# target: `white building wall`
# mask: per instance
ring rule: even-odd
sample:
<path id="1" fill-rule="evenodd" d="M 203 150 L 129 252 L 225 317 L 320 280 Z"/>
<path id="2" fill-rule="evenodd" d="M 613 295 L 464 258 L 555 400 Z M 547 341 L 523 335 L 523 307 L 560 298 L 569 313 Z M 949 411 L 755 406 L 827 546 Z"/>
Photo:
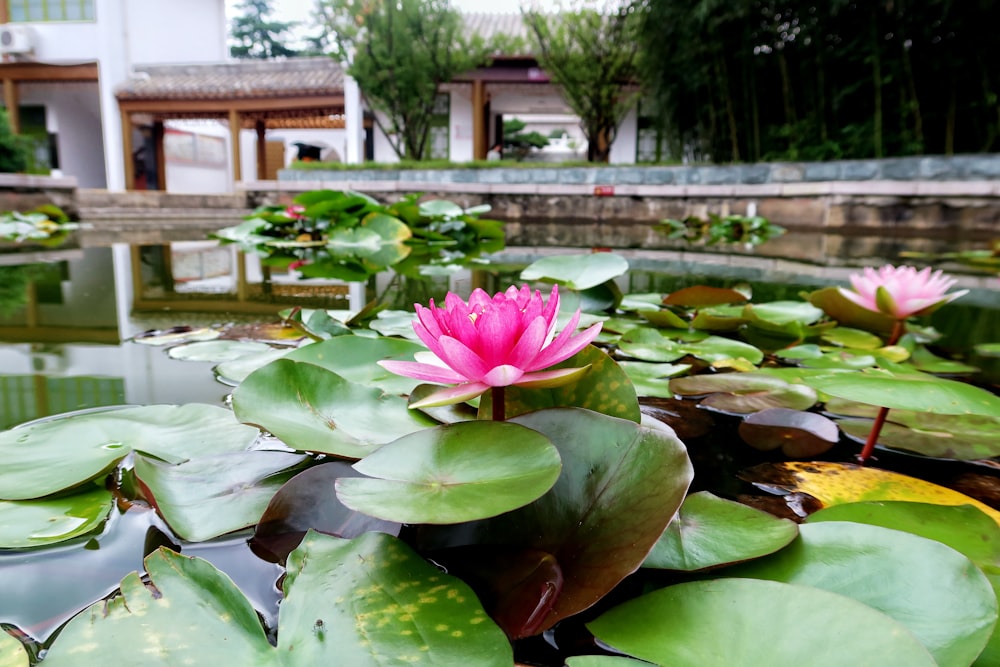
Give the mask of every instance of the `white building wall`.
<path id="1" fill-rule="evenodd" d="M 380 163 L 395 163 L 400 161 L 391 144 L 388 139 L 376 123 L 373 128 L 373 161 Z M 375 111 L 375 114 L 382 117 L 384 126 L 388 124 L 381 113 Z"/>
<path id="2" fill-rule="evenodd" d="M 474 159 L 473 125 L 473 110 L 471 96 L 471 86 L 466 90 L 453 90 L 450 94 L 450 107 L 449 112 L 450 120 L 449 159 L 453 162 L 466 162 Z"/>
<path id="3" fill-rule="evenodd" d="M 618 129 L 615 139 L 612 144 L 609 159 L 610 164 L 634 164 L 636 160 L 638 118 L 637 113 L 637 107 L 633 107 L 628 113 Z"/>

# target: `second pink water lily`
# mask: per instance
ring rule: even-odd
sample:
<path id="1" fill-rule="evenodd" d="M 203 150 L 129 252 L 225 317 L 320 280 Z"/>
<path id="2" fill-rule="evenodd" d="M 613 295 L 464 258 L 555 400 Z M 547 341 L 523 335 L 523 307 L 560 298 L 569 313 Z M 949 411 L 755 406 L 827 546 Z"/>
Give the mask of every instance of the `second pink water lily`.
<path id="1" fill-rule="evenodd" d="M 932 272 L 929 266 L 919 271 L 911 266 L 896 267 L 886 264 L 877 270 L 867 266 L 862 274 L 854 274 L 850 278 L 854 291 L 839 288 L 842 295 L 862 307 L 875 312 L 880 312 L 901 321 L 913 315 L 922 315 L 965 294 L 968 290 L 946 293 L 957 281 L 939 270 Z"/>
<path id="2" fill-rule="evenodd" d="M 430 352 L 416 354 L 414 362 L 385 360 L 378 363 L 393 373 L 433 383 L 456 385 L 436 392 L 415 403 L 410 407 L 431 407 L 469 400 L 493 387 L 520 386 L 559 386 L 585 373 L 587 368 L 544 370 L 569 358 L 591 343 L 601 330 L 600 322 L 579 333 L 575 333 L 580 317 L 579 309 L 559 334 L 555 334 L 559 305 L 558 287 L 554 286 L 546 303 L 539 291 L 533 291 L 525 284 L 519 289 L 514 286 L 493 296 L 480 289 L 473 290 L 467 303 L 449 291 L 441 308 L 431 300 L 428 308 L 416 303 L 417 320 L 413 325 L 414 331 Z"/>

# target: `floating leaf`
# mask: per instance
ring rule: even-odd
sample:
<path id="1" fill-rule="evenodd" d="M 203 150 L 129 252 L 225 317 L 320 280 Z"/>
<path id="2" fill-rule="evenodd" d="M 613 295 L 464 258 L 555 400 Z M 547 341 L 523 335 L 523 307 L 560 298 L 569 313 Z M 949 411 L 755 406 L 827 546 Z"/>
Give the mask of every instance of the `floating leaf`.
<path id="1" fill-rule="evenodd" d="M 0 498 L 11 500 L 38 498 L 71 488 L 106 473 L 133 450 L 170 462 L 179 463 L 193 457 L 248 449 L 259 437 L 258 429 L 239 423 L 228 409 L 202 404 L 187 404 L 182 406 L 158 405 L 89 412 L 29 423 L 0 433 L 0 456 L 5 464 L 0 469 Z"/>
<path id="2" fill-rule="evenodd" d="M 629 266 L 627 260 L 621 256 L 613 253 L 595 253 L 549 256 L 537 260 L 521 271 L 519 279 L 527 281 L 551 281 L 574 290 L 582 290 L 599 285 L 627 273 Z"/>
<path id="3" fill-rule="evenodd" d="M 1000 419 L 973 415 L 938 415 L 890 410 L 887 421 L 880 430 L 878 443 L 883 446 L 936 458 L 973 461 L 1000 456 Z M 844 433 L 856 440 L 866 441 L 872 427 L 872 421 L 865 419 L 838 419 L 837 423 Z"/>
<path id="4" fill-rule="evenodd" d="M 728 331 L 736 331 L 748 321 L 744 314 L 744 306 L 718 306 L 699 310 L 690 323 L 691 327 L 699 330 L 723 332 Z"/>
<path id="5" fill-rule="evenodd" d="M 406 400 L 398 396 L 386 396 L 380 390 L 351 382 L 332 372 L 312 363 L 300 362 L 285 358 L 277 360 L 253 373 L 234 391 L 232 401 L 235 414 L 242 422 L 258 424 L 296 450 L 327 453 L 350 458 L 362 458 L 384 444 L 434 424 L 427 417 L 406 407 Z"/>
<path id="6" fill-rule="evenodd" d="M 799 538 L 788 547 L 766 558 L 746 563 L 729 570 L 734 576 L 766 579 L 816 587 L 853 598 L 889 615 L 907 627 L 931 652 L 941 667 L 968 667 L 982 651 L 991 634 L 997 618 L 997 598 L 983 573 L 965 556 L 939 542 L 901 531 L 848 522 L 823 522 L 799 526 Z"/>
<path id="7" fill-rule="evenodd" d="M 423 430 L 390 443 L 354 465 L 355 469 L 368 477 L 344 477 L 336 481 L 337 497 L 347 507 L 384 520 L 404 523 L 441 524 L 458 523 L 491 517 L 526 505 L 548 491 L 558 478 L 561 466 L 558 452 L 548 439 L 539 433 L 510 422 L 475 421 L 457 423 Z"/>
<path id="8" fill-rule="evenodd" d="M 617 606 L 586 625 L 597 638 L 616 649 L 658 665 L 673 667 L 808 665 L 812 667 L 843 667 L 847 665 L 905 665 L 909 667 L 937 667 L 935 660 L 908 630 L 890 617 L 858 601 L 814 587 L 760 580 L 731 578 L 689 582 L 660 589 Z"/>
<path id="9" fill-rule="evenodd" d="M 813 376 L 804 378 L 803 382 L 829 395 L 887 408 L 922 411 L 940 414 L 974 414 L 1000 417 L 1000 397 L 973 385 L 923 374 L 900 375 L 877 371 L 871 372 Z"/>
<path id="10" fill-rule="evenodd" d="M 746 416 L 739 426 L 739 435 L 748 444 L 761 451 L 768 451 L 781 448 L 783 455 L 798 458 L 810 458 L 826 452 L 839 441 L 839 430 L 836 423 L 820 414 L 784 408 L 770 408 Z"/>
<path id="11" fill-rule="evenodd" d="M 0 667 L 29 667 L 29 656 L 23 644 L 17 639 L 11 635 L 0 630 Z"/>
<path id="12" fill-rule="evenodd" d="M 737 372 L 714 375 L 700 375 L 671 379 L 670 388 L 677 394 L 683 396 L 707 395 L 699 404 L 705 407 L 733 414 L 747 414 L 770 408 L 785 408 L 795 410 L 805 410 L 814 405 L 817 399 L 816 392 L 803 384 L 791 384 L 777 377 L 758 373 L 743 373 Z"/>
<path id="13" fill-rule="evenodd" d="M 114 506 L 111 492 L 103 488 L 93 488 L 77 494 L 32 501 L 0 501 L 0 549 L 24 549 L 50 545 L 93 532 L 102 526 Z"/>
<path id="14" fill-rule="evenodd" d="M 271 347 L 264 343 L 249 341 L 225 340 L 212 340 L 187 343 L 183 345 L 174 346 L 168 350 L 168 355 L 174 359 L 189 361 L 207 361 L 219 363 L 238 359 L 246 356 L 271 351 Z"/>
<path id="15" fill-rule="evenodd" d="M 743 358 L 754 364 L 759 364 L 763 359 L 763 352 L 755 346 L 740 341 L 718 336 L 710 336 L 702 340 L 692 343 L 686 343 L 679 346 L 680 350 L 695 357 L 712 363 L 725 360 Z"/>
<path id="16" fill-rule="evenodd" d="M 895 324 L 895 320 L 887 315 L 869 310 L 844 297 L 838 287 L 826 287 L 808 294 L 808 301 L 820 309 L 843 326 L 856 328 L 888 336 Z"/>
<path id="17" fill-rule="evenodd" d="M 299 348 L 286 357 L 291 360 L 311 363 L 331 371 L 351 382 L 377 387 L 387 394 L 406 395 L 420 382 L 392 373 L 378 365 L 377 361 L 387 359 L 414 361 L 414 353 L 427 350 L 424 345 L 406 340 L 385 337 L 369 338 L 358 336 L 341 336 Z"/>
<path id="18" fill-rule="evenodd" d="M 789 520 L 776 518 L 772 515 L 739 503 L 720 498 L 706 491 L 688 495 L 677 514 L 657 542 L 643 563 L 643 567 L 687 571 L 696 571 L 760 557 L 775 552 L 790 543 L 798 534 L 797 524 Z"/>
<path id="19" fill-rule="evenodd" d="M 351 465 L 337 461 L 314 466 L 301 472 L 284 484 L 274 495 L 259 520 L 250 543 L 254 553 L 272 562 L 284 562 L 290 552 L 296 549 L 309 529 L 349 540 L 371 530 L 394 535 L 399 535 L 401 524 L 377 519 L 349 509 L 340 502 L 335 493 L 335 483 L 338 478 L 361 476 Z"/>
<path id="20" fill-rule="evenodd" d="M 617 364 L 630 377 L 638 396 L 652 396 L 664 398 L 670 398 L 673 394 L 670 389 L 668 378 L 686 373 L 691 368 L 691 364 L 659 364 L 631 361 L 622 361 Z"/>
<path id="21" fill-rule="evenodd" d="M 944 505 L 974 505 L 1000 524 L 1000 513 L 983 503 L 956 491 L 920 479 L 881 469 L 842 463 L 824 462 L 782 462 L 755 466 L 740 473 L 740 477 L 762 488 L 781 493 L 805 493 L 815 498 L 825 506 L 861 501 L 893 500 L 923 502 Z"/>
<path id="22" fill-rule="evenodd" d="M 632 358 L 650 362 L 670 362 L 678 360 L 685 355 L 685 351 L 681 348 L 681 344 L 673 340 L 657 330 L 642 327 L 629 330 L 622 335 L 618 343 L 618 348 L 622 354 Z"/>
<path id="23" fill-rule="evenodd" d="M 292 351 L 291 349 L 275 349 L 271 348 L 266 351 L 239 357 L 233 360 L 221 363 L 213 368 L 216 378 L 220 382 L 232 386 L 237 386 L 254 371 L 277 359 L 284 357 Z"/>
<path id="24" fill-rule="evenodd" d="M 138 455 L 135 460 L 135 473 L 143 486 L 145 495 L 161 514 L 175 534 L 188 541 L 200 542 L 255 525 L 274 494 L 283 483 L 294 475 L 294 469 L 307 459 L 303 455 L 274 451 L 249 451 L 216 456 L 205 456 L 174 466 Z"/>
<path id="25" fill-rule="evenodd" d="M 882 345 L 882 339 L 874 334 L 859 329 L 855 329 L 848 327 L 836 327 L 822 333 L 821 338 L 824 342 L 842 347 L 853 348 L 868 350 L 874 350 Z"/>
<path id="26" fill-rule="evenodd" d="M 135 336 L 132 340 L 137 343 L 154 346 L 172 345 L 185 342 L 213 340 L 221 336 L 221 331 L 209 328 L 194 328 L 186 326 L 180 326 L 164 331 L 149 331 Z"/>
<path id="27" fill-rule="evenodd" d="M 738 303 L 742 303 L 748 300 L 747 296 L 738 291 L 731 289 L 699 285 L 680 289 L 667 295 L 663 300 L 662 304 L 697 308 Z"/>

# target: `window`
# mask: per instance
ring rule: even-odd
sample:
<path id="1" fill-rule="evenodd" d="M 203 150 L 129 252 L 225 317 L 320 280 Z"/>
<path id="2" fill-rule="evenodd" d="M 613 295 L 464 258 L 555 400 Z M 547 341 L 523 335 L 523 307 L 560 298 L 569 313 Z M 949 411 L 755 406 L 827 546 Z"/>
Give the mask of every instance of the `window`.
<path id="1" fill-rule="evenodd" d="M 8 0 L 10 21 L 15 22 L 79 21 L 94 21 L 94 0 Z"/>

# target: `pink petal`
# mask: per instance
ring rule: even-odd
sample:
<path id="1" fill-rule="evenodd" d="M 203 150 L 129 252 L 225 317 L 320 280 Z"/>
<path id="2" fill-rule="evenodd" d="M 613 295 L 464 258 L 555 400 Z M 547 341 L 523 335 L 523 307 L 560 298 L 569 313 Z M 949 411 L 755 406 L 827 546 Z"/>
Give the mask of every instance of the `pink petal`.
<path id="1" fill-rule="evenodd" d="M 489 389 L 489 386 L 483 383 L 464 383 L 454 387 L 450 387 L 434 392 L 420 400 L 410 404 L 409 408 L 414 409 L 443 406 L 467 401 L 480 395 Z"/>
<path id="2" fill-rule="evenodd" d="M 525 374 L 515 385 L 520 387 L 531 388 L 548 388 L 562 386 L 578 379 L 587 373 L 590 369 L 592 365 L 588 364 L 586 366 L 574 368 L 560 369 L 530 373 Z"/>
<path id="3" fill-rule="evenodd" d="M 508 386 L 517 383 L 525 375 L 523 370 L 511 365 L 503 365 L 492 368 L 483 378 L 483 383 L 493 387 L 498 387 Z"/>
<path id="4" fill-rule="evenodd" d="M 426 363 L 391 360 L 379 360 L 378 364 L 387 370 L 395 374 L 424 381 L 443 384 L 453 384 L 459 382 L 463 382 L 467 379 L 450 369 Z"/>
<path id="5" fill-rule="evenodd" d="M 483 376 L 489 369 L 480 356 L 462 342 L 455 338 L 445 336 L 440 339 L 442 354 L 438 355 L 451 369 L 460 374 L 466 379 L 476 381 L 481 380 Z"/>
<path id="6" fill-rule="evenodd" d="M 539 316 L 529 323 L 522 333 L 520 338 L 507 357 L 507 363 L 523 368 L 529 367 L 542 350 L 545 343 L 547 325 L 543 317 Z"/>

